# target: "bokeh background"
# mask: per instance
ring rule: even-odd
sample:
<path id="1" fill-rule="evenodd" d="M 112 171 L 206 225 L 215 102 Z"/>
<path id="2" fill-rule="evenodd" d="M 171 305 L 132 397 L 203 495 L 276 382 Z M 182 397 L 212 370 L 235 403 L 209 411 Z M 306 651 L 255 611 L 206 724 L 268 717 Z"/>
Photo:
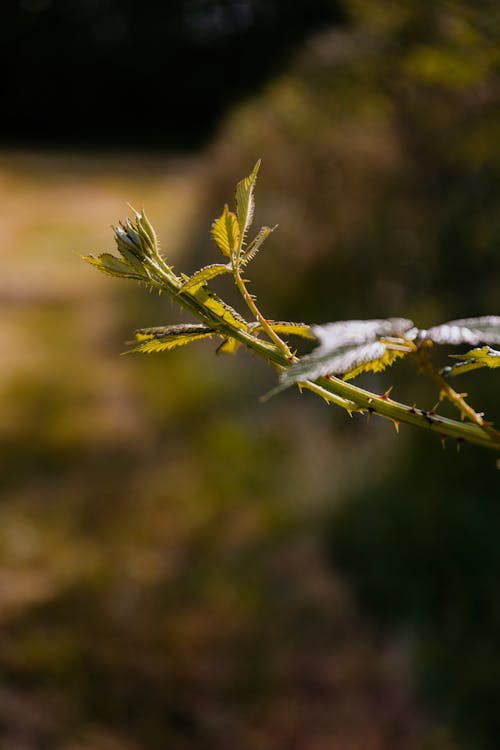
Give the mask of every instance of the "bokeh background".
<path id="1" fill-rule="evenodd" d="M 111 225 L 127 215 L 127 203 L 145 207 L 176 270 L 189 272 L 216 258 L 209 225 L 259 156 L 263 161 L 257 192 L 256 222 L 279 226 L 251 268 L 253 288 L 269 318 L 323 322 L 349 318 L 406 316 L 425 326 L 456 317 L 500 313 L 500 7 L 496 1 L 332 0 L 197 0 L 162 3 L 128 0 L 9 0 L 1 10 L 0 227 L 0 747 L 9 750 L 498 750 L 500 733 L 500 492 L 494 454 L 465 445 L 461 451 L 403 427 L 398 437 L 387 422 L 346 417 L 308 394 L 285 393 L 264 404 L 258 398 L 275 384 L 272 369 L 246 353 L 215 358 L 213 345 L 198 344 L 166 355 L 120 357 L 134 328 L 179 321 L 174 305 L 118 280 L 107 279 L 80 261 L 79 254 L 112 249 Z M 368 386 L 431 409 L 437 397 L 404 361 L 392 371 L 365 379 Z M 496 373 L 478 372 L 463 380 L 473 403 L 493 419 L 500 411 Z M 233 288 L 221 282 L 217 289 L 234 302 Z"/>

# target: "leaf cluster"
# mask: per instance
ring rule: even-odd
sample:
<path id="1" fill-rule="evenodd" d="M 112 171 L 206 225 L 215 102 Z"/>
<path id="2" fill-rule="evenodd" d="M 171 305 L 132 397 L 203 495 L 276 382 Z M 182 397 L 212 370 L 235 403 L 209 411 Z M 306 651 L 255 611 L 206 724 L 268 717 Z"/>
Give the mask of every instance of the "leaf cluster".
<path id="1" fill-rule="evenodd" d="M 456 320 L 422 330 L 407 318 L 343 321 L 319 325 L 268 320 L 259 309 L 254 295 L 249 292 L 242 272 L 260 251 L 273 229 L 264 225 L 249 241 L 255 206 L 255 188 L 260 165 L 259 160 L 249 175 L 237 184 L 233 211 L 226 205 L 212 224 L 211 235 L 225 262 L 210 263 L 190 276 L 176 274 L 161 255 L 155 231 L 143 211 L 134 211 L 134 218 L 113 228 L 118 255 L 106 253 L 84 259 L 106 274 L 135 280 L 168 295 L 180 306 L 196 316 L 198 323 L 182 323 L 136 330 L 132 351 L 147 353 L 163 352 L 199 340 L 217 337 L 220 341 L 218 351 L 234 353 L 242 344 L 270 362 L 278 370 L 279 384 L 270 395 L 294 385 L 314 391 L 326 401 L 342 407 L 349 412 L 376 413 L 393 421 L 397 427 L 401 420 L 425 429 L 434 429 L 443 440 L 446 436 L 500 449 L 500 433 L 465 401 L 464 394 L 456 393 L 447 382 L 449 378 L 480 368 L 496 368 L 500 366 L 500 353 L 489 345 L 500 345 L 500 316 L 493 315 Z M 448 398 L 458 410 L 463 424 L 393 401 L 387 395 L 379 396 L 346 382 L 365 372 L 380 372 L 406 356 L 414 357 L 419 366 L 439 388 L 439 399 Z M 251 316 L 250 321 L 210 289 L 209 282 L 220 275 L 231 275 Z M 454 355 L 458 362 L 439 371 L 431 362 L 427 353 L 432 345 L 464 345 L 475 347 L 464 354 Z M 319 343 L 313 351 L 299 359 L 283 337 L 296 336 L 316 339 Z"/>

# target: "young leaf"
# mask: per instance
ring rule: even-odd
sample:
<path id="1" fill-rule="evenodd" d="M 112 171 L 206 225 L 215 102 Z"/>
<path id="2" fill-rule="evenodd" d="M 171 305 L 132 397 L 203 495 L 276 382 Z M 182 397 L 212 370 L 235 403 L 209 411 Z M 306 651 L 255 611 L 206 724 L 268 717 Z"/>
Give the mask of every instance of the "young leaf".
<path id="1" fill-rule="evenodd" d="M 256 236 L 241 255 L 241 262 L 242 266 L 246 266 L 256 255 L 259 251 L 264 241 L 275 228 L 266 227 L 262 227 Z"/>
<path id="2" fill-rule="evenodd" d="M 493 368 L 500 367 L 500 352 L 492 349 L 488 346 L 474 349 L 462 355 L 451 355 L 453 358 L 461 360 L 457 364 L 446 367 L 440 373 L 445 376 L 455 376 L 476 369 L 484 367 Z"/>
<path id="3" fill-rule="evenodd" d="M 363 361 L 358 365 L 346 372 L 343 379 L 347 381 L 365 372 L 380 372 L 389 367 L 398 359 L 405 357 L 409 353 L 409 349 L 392 349 L 389 344 L 385 344 L 385 350 L 383 354 L 375 359 L 368 359 L 367 361 Z"/>
<path id="4" fill-rule="evenodd" d="M 180 291 L 192 291 L 198 287 L 201 286 L 209 280 L 219 275 L 230 272 L 230 266 L 223 264 L 211 264 L 199 270 L 182 285 Z"/>
<path id="5" fill-rule="evenodd" d="M 235 328 L 246 330 L 247 324 L 243 317 L 233 308 L 222 300 L 217 294 L 204 285 L 196 288 L 193 292 L 189 292 L 197 301 L 200 305 L 211 311 L 216 317 Z"/>
<path id="6" fill-rule="evenodd" d="M 246 234 L 252 222 L 254 209 L 254 190 L 258 172 L 260 167 L 260 160 L 258 160 L 253 169 L 250 175 L 238 183 L 236 190 L 236 211 L 240 234 L 239 247 L 241 251 L 245 241 Z"/>
<path id="7" fill-rule="evenodd" d="M 348 345 L 338 348 L 333 353 L 319 354 L 320 347 L 310 355 L 304 357 L 298 362 L 282 372 L 280 378 L 281 384 L 287 387 L 297 382 L 308 380 L 314 381 L 319 377 L 331 374 L 345 374 L 366 363 L 383 357 L 386 351 L 386 346 L 379 342 L 372 342 L 368 344 L 356 345 Z"/>
<path id="8" fill-rule="evenodd" d="M 451 321 L 447 323 L 433 327 L 426 331 L 421 331 L 418 338 L 425 339 L 429 339 L 435 343 L 440 344 L 447 344 L 454 345 L 465 344 L 476 346 L 481 343 L 490 344 L 500 344 L 500 316 L 495 316 L 491 315 L 474 318 L 470 318 Z"/>
<path id="9" fill-rule="evenodd" d="M 89 255 L 82 257 L 85 261 L 94 266 L 104 273 L 112 276 L 140 280 L 145 280 L 148 278 L 146 273 L 136 264 L 132 264 L 109 253 L 104 253 L 97 257 Z"/>
<path id="10" fill-rule="evenodd" d="M 240 233 L 237 216 L 230 211 L 226 203 L 220 217 L 213 222 L 211 233 L 214 240 L 221 251 L 227 257 L 232 257 L 239 245 Z"/>
<path id="11" fill-rule="evenodd" d="M 135 332 L 135 341 L 137 345 L 128 352 L 139 352 L 146 353 L 161 352 L 185 345 L 193 341 L 214 336 L 215 332 L 206 326 L 199 324 L 183 324 L 161 327 L 140 329 Z"/>
<path id="12" fill-rule="evenodd" d="M 269 324 L 274 331 L 279 334 L 289 335 L 293 335 L 305 338 L 313 339 L 314 336 L 309 325 L 301 323 L 269 321 Z"/>

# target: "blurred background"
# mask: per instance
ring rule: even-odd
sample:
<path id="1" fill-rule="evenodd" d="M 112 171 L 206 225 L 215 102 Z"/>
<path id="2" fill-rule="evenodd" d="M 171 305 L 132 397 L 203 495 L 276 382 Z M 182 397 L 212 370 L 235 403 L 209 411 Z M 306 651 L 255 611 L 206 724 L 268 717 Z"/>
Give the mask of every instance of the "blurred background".
<path id="1" fill-rule="evenodd" d="M 497 750 L 500 733 L 500 494 L 494 454 L 469 446 L 443 448 L 432 436 L 357 416 L 351 419 L 308 394 L 284 393 L 264 404 L 258 398 L 274 385 L 273 370 L 246 353 L 215 358 L 213 344 L 198 344 L 169 354 L 120 357 L 134 328 L 179 321 L 179 312 L 171 303 L 118 280 L 104 278 L 78 256 L 112 249 L 112 224 L 127 216 L 127 203 L 145 208 L 162 239 L 163 252 L 181 273 L 218 260 L 209 225 L 258 158 L 263 160 L 257 191 L 256 224 L 280 225 L 251 267 L 252 288 L 269 318 L 315 322 L 387 316 L 411 317 L 422 327 L 454 318 L 500 312 L 500 7 L 496 1 L 346 0 L 169 0 L 7 0 L 1 10 L 0 274 L 0 748 L 7 750 Z M 405 361 L 392 370 L 360 381 L 379 393 L 394 385 L 395 397 L 430 409 L 438 398 Z M 498 377 L 479 370 L 462 381 L 472 403 L 492 418 L 499 414 Z M 216 290 L 237 304 L 231 284 L 219 283 Z"/>

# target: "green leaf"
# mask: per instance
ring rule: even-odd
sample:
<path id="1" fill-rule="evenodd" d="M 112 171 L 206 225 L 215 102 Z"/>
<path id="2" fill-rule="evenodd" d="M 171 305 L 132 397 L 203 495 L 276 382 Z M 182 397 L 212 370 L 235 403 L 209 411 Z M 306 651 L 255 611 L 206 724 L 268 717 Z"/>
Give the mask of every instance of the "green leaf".
<path id="1" fill-rule="evenodd" d="M 211 264 L 201 269 L 191 276 L 181 287 L 181 291 L 192 291 L 201 286 L 209 280 L 219 275 L 230 272 L 230 266 L 223 264 Z"/>
<path id="2" fill-rule="evenodd" d="M 248 264 L 258 253 L 263 243 L 276 227 L 271 228 L 269 227 L 262 227 L 256 236 L 241 255 L 241 264 L 244 266 Z"/>
<path id="3" fill-rule="evenodd" d="M 217 354 L 223 353 L 228 354 L 234 354 L 240 346 L 240 342 L 233 338 L 229 337 L 230 338 L 225 338 L 216 351 Z"/>
<path id="4" fill-rule="evenodd" d="M 204 338 L 212 337 L 215 333 L 213 330 L 201 324 L 186 324 L 182 325 L 175 325 L 160 327 L 140 329 L 135 332 L 135 342 L 137 345 L 128 352 L 154 353 L 166 351 L 192 342 Z"/>
<path id="5" fill-rule="evenodd" d="M 292 335 L 310 339 L 314 339 L 315 337 L 309 325 L 301 323 L 276 321 L 269 321 L 270 326 L 277 334 Z M 260 325 L 257 330 L 261 329 Z"/>
<path id="6" fill-rule="evenodd" d="M 144 280 L 148 278 L 146 273 L 140 269 L 142 268 L 135 264 L 133 266 L 125 260 L 123 260 L 109 253 L 104 253 L 97 257 L 90 255 L 82 257 L 85 261 L 94 266 L 104 273 L 111 276 L 140 280 Z"/>
<path id="7" fill-rule="evenodd" d="M 200 305 L 211 311 L 216 317 L 234 327 L 243 330 L 247 330 L 248 326 L 243 317 L 233 308 L 219 298 L 217 294 L 204 285 L 193 290 L 195 292 L 189 292 L 197 301 Z"/>
<path id="8" fill-rule="evenodd" d="M 221 251 L 227 257 L 232 257 L 238 248 L 239 244 L 240 233 L 238 224 L 238 220 L 235 214 L 231 212 L 226 204 L 220 217 L 213 222 L 211 233 L 214 240 Z"/>
<path id="9" fill-rule="evenodd" d="M 391 348 L 390 344 L 385 344 L 385 350 L 383 354 L 375 359 L 369 359 L 366 361 L 362 361 L 357 365 L 344 374 L 344 380 L 349 380 L 365 372 L 372 372 L 376 373 L 382 371 L 388 367 L 392 366 L 396 360 L 404 357 L 409 353 L 409 349 L 395 349 Z"/>
<path id="10" fill-rule="evenodd" d="M 490 344 L 500 344 L 500 316 L 491 315 L 479 317 L 456 320 L 440 325 L 433 327 L 426 331 L 421 331 L 418 338 L 428 339 L 438 344 L 447 344 L 452 345 L 467 344 L 472 346 L 476 346 L 481 343 Z"/>
<path id="11" fill-rule="evenodd" d="M 157 256 L 159 253 L 158 242 L 156 233 L 152 225 L 146 215 L 143 208 L 140 212 L 134 210 L 138 227 L 140 228 L 140 232 L 145 240 L 149 241 L 150 246 Z"/>
<path id="12" fill-rule="evenodd" d="M 247 231 L 251 225 L 253 219 L 254 207 L 254 190 L 258 172 L 262 161 L 258 160 L 253 169 L 250 175 L 238 183 L 236 190 L 236 211 L 239 228 L 239 250 L 241 250 L 244 244 Z"/>
<path id="13" fill-rule="evenodd" d="M 493 349 L 488 346 L 474 349 L 462 355 L 451 355 L 453 358 L 461 360 L 455 364 L 442 369 L 441 374 L 445 376 L 456 376 L 472 370 L 485 367 L 490 368 L 495 368 L 500 367 L 500 352 Z"/>

